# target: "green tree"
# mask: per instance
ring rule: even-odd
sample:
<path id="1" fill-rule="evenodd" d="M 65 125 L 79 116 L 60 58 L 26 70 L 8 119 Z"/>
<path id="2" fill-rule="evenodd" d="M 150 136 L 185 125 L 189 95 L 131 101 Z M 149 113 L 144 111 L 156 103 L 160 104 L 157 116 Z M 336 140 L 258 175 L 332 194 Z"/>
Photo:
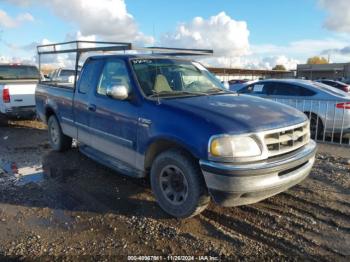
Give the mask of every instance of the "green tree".
<path id="1" fill-rule="evenodd" d="M 274 66 L 272 70 L 277 70 L 286 71 L 286 69 L 284 65 L 278 64 L 280 65 L 276 65 L 275 68 Z"/>
<path id="2" fill-rule="evenodd" d="M 308 58 L 307 63 L 308 64 L 328 64 L 328 60 L 326 58 L 318 56 L 316 56 Z"/>

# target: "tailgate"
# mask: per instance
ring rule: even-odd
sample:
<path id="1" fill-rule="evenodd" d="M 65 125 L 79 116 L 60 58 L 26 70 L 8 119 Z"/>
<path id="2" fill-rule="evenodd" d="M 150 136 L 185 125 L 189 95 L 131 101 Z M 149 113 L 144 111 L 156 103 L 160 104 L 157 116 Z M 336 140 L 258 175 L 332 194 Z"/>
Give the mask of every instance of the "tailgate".
<path id="1" fill-rule="evenodd" d="M 7 87 L 9 89 L 10 97 L 10 103 L 6 104 L 7 107 L 20 107 L 35 106 L 35 89 L 37 84 L 35 83 L 19 83 L 17 84 L 7 84 L 6 83 L 5 88 Z"/>

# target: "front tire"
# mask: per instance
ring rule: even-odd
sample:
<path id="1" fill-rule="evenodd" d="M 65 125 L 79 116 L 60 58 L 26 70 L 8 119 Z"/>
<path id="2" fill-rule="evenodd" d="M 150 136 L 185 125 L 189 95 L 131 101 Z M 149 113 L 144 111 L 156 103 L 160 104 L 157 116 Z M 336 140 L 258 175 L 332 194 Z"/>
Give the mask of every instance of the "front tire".
<path id="1" fill-rule="evenodd" d="M 307 116 L 310 118 L 310 132 L 311 138 L 317 140 L 321 140 L 323 139 L 324 129 L 323 124 L 321 118 L 320 118 L 316 115 L 315 114 L 311 114 L 311 117 Z"/>
<path id="2" fill-rule="evenodd" d="M 49 141 L 52 148 L 55 151 L 63 152 L 71 148 L 72 142 L 72 138 L 69 137 L 63 134 L 61 127 L 56 117 L 57 116 L 51 115 L 49 118 L 48 123 L 48 127 Z"/>
<path id="3" fill-rule="evenodd" d="M 178 218 L 186 218 L 194 216 L 202 212 L 207 206 L 210 200 L 203 176 L 199 167 L 195 160 L 187 153 L 181 150 L 174 149 L 162 153 L 156 158 L 152 165 L 151 172 L 151 184 L 153 192 L 160 207 L 167 213 Z"/>

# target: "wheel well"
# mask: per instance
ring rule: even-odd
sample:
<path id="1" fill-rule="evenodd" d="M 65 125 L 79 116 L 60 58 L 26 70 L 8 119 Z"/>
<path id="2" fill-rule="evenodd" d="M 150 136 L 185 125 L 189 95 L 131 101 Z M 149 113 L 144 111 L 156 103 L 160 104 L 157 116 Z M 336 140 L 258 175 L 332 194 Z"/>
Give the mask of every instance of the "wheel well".
<path id="1" fill-rule="evenodd" d="M 318 118 L 319 123 L 323 126 L 322 127 L 324 126 L 322 118 L 315 113 L 306 111 L 306 112 L 303 113 L 308 117 L 309 121 L 311 119 L 309 118 L 313 116 L 317 118 L 316 119 Z"/>
<path id="2" fill-rule="evenodd" d="M 175 148 L 180 149 L 185 152 L 191 157 L 195 158 L 192 153 L 183 146 L 173 141 L 165 139 L 161 139 L 152 143 L 148 148 L 145 157 L 145 161 L 144 165 L 146 171 L 149 171 L 155 158 L 161 153 L 169 149 L 171 149 Z"/>
<path id="3" fill-rule="evenodd" d="M 49 107 L 47 108 L 46 109 L 45 113 L 46 123 L 51 115 L 55 115 L 55 113 L 51 107 Z"/>

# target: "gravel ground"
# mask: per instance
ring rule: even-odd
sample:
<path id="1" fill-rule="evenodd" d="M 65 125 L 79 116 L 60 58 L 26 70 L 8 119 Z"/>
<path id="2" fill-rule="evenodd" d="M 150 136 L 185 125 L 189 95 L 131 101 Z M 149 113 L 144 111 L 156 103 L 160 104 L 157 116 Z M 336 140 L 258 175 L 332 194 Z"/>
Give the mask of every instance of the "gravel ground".
<path id="1" fill-rule="evenodd" d="M 279 260 L 350 261 L 350 162 L 347 158 L 335 157 L 323 152 L 318 154 L 315 166 L 309 178 L 288 191 L 253 205 L 231 208 L 224 208 L 211 204 L 207 210 L 197 217 L 184 220 L 177 220 L 169 217 L 157 206 L 151 193 L 148 180 L 136 180 L 124 177 L 90 160 L 78 152 L 76 148 L 63 154 L 52 152 L 48 146 L 45 126 L 35 121 L 9 121 L 2 120 L 0 124 L 0 259 L 15 260 L 30 260 L 37 259 L 45 261 L 60 260 L 70 261 L 83 260 L 90 261 L 127 260 L 127 256 L 162 256 L 143 258 L 169 260 L 179 258 L 170 256 L 196 256 L 195 259 L 240 260 Z"/>

